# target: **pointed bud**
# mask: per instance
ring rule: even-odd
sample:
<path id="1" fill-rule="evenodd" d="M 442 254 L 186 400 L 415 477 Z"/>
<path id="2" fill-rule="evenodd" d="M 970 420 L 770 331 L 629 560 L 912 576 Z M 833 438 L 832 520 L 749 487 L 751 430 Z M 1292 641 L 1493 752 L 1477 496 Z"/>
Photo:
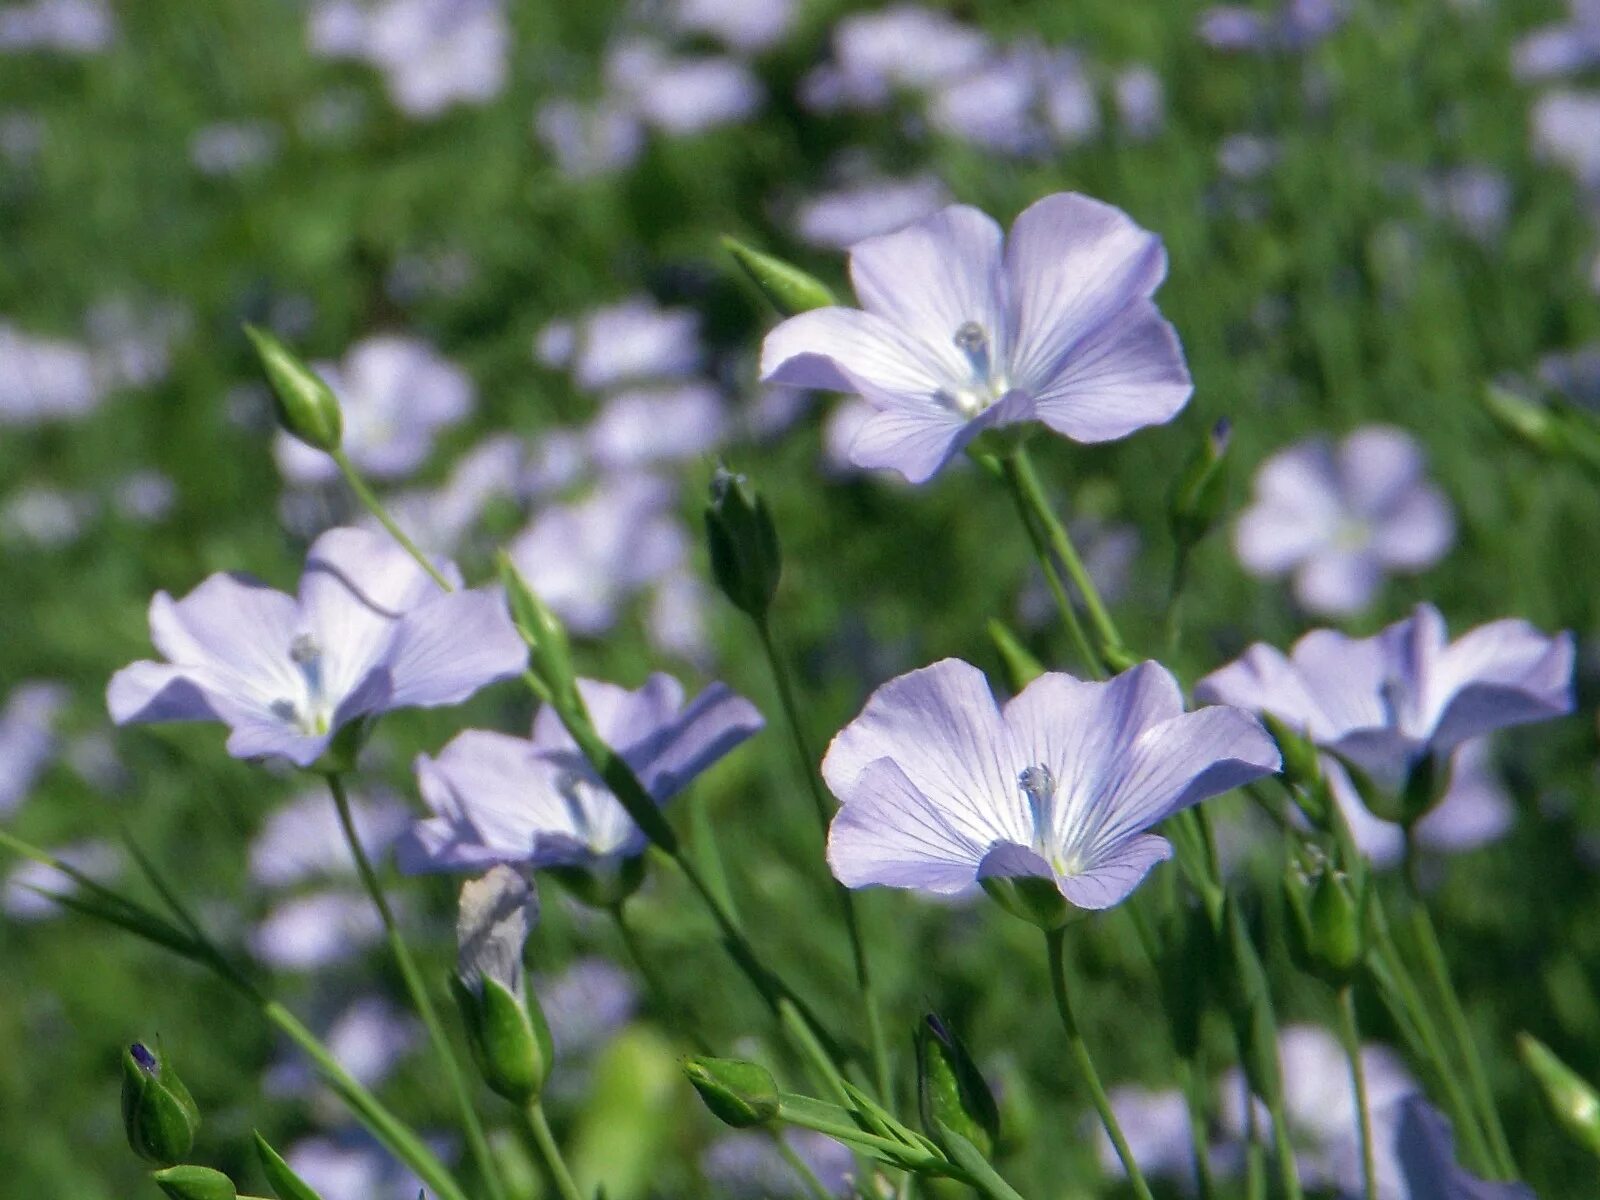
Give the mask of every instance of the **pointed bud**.
<path id="1" fill-rule="evenodd" d="M 1005 669 L 1007 682 L 1013 692 L 1018 692 L 1045 672 L 1041 663 L 1031 654 L 1012 630 L 998 618 L 988 620 L 987 627 L 990 637 L 1001 657 Z"/>
<path id="2" fill-rule="evenodd" d="M 1519 1053 L 1525 1065 L 1535 1077 L 1555 1117 L 1568 1134 L 1595 1155 L 1600 1156 L 1600 1092 L 1565 1064 L 1545 1045 L 1527 1033 L 1518 1036 Z"/>
<path id="3" fill-rule="evenodd" d="M 1218 420 L 1193 453 L 1177 479 L 1169 503 L 1169 520 L 1175 542 L 1185 549 L 1198 543 L 1215 527 L 1222 515 L 1227 499 L 1229 471 L 1227 452 L 1231 438 L 1231 425 L 1226 417 Z"/>
<path id="4" fill-rule="evenodd" d="M 1338 988 L 1349 982 L 1359 968 L 1366 953 L 1366 891 L 1328 863 L 1321 863 L 1310 876 L 1297 864 L 1290 864 L 1283 881 L 1285 899 L 1291 916 L 1289 945 L 1300 967 Z"/>
<path id="5" fill-rule="evenodd" d="M 776 1118 L 780 1105 L 779 1093 L 774 1079 L 766 1069 L 748 1061 L 700 1056 L 684 1060 L 683 1071 L 714 1116 L 733 1128 L 745 1128 L 767 1124 Z"/>
<path id="6" fill-rule="evenodd" d="M 170 1200 L 236 1200 L 237 1192 L 229 1177 L 218 1171 L 202 1166 L 182 1165 L 156 1172 L 152 1178 Z"/>
<path id="7" fill-rule="evenodd" d="M 123 1054 L 122 1112 L 125 1130 L 131 1149 L 144 1160 L 163 1165 L 170 1165 L 181 1161 L 192 1149 L 200 1118 L 195 1102 L 181 1080 L 159 1056 L 142 1043 L 134 1043 Z"/>
<path id="8" fill-rule="evenodd" d="M 814 309 L 832 306 L 837 302 L 831 291 L 817 279 L 782 259 L 760 252 L 729 236 L 724 236 L 721 243 L 779 313 L 786 317 Z"/>
<path id="9" fill-rule="evenodd" d="M 1270 713 L 1259 713 L 1262 722 L 1279 747 L 1282 762 L 1281 775 L 1286 783 L 1296 790 L 1313 788 L 1320 782 L 1322 774 L 1319 753 L 1315 745 L 1301 733 Z"/>
<path id="10" fill-rule="evenodd" d="M 522 963 L 523 947 L 538 914 L 537 895 L 530 882 L 509 867 L 501 866 L 462 887 L 458 920 L 459 974 L 451 980 L 452 993 L 460 1009 L 476 1065 L 491 1090 L 514 1103 L 525 1104 L 541 1092 L 554 1056 L 550 1034 L 536 997 L 526 988 Z"/>
<path id="11" fill-rule="evenodd" d="M 317 1193 L 294 1173 L 287 1163 L 258 1131 L 253 1134 L 257 1154 L 270 1189 L 277 1200 L 321 1200 Z"/>
<path id="12" fill-rule="evenodd" d="M 938 1142 L 941 1130 L 953 1131 L 969 1141 L 985 1156 L 992 1154 L 999 1135 L 999 1112 L 992 1093 L 959 1037 L 937 1016 L 929 1013 L 917 1027 L 915 1041 L 917 1055 L 919 1112 L 925 1131 Z"/>
<path id="13" fill-rule="evenodd" d="M 719 467 L 710 484 L 710 501 L 705 510 L 705 525 L 713 575 L 722 591 L 734 606 L 759 622 L 764 620 L 778 585 L 781 573 L 781 554 L 776 531 L 764 498 L 757 492 L 746 477 Z"/>
<path id="14" fill-rule="evenodd" d="M 497 556 L 498 570 L 514 626 L 530 649 L 532 668 L 546 686 L 559 712 L 572 712 L 580 708 L 567 633 L 559 618 L 548 608 L 521 576 L 509 555 L 502 551 Z"/>
<path id="15" fill-rule="evenodd" d="M 1494 421 L 1506 432 L 1545 453 L 1559 453 L 1561 439 L 1556 420 L 1549 407 L 1501 386 L 1490 384 L 1485 387 L 1483 398 L 1485 409 Z"/>
<path id="16" fill-rule="evenodd" d="M 319 375 L 289 351 L 285 345 L 271 333 L 247 324 L 244 329 L 255 347 L 271 387 L 280 424 L 290 434 L 313 448 L 330 453 L 340 449 L 343 431 L 341 410 L 334 392 Z"/>

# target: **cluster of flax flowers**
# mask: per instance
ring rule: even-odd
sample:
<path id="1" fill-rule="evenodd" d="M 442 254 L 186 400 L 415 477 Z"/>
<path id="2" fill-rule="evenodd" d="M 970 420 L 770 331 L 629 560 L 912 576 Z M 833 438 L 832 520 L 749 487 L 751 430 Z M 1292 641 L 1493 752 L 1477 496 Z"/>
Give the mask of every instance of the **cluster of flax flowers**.
<path id="1" fill-rule="evenodd" d="M 948 658 L 883 683 L 813 766 L 838 802 L 825 848 L 834 877 L 848 888 L 883 886 L 947 896 L 1020 885 L 1060 898 L 1051 930 L 1073 913 L 1107 909 L 1125 900 L 1174 847 L 1156 828 L 1198 803 L 1280 771 L 1285 732 L 1312 743 L 1330 774 L 1409 825 L 1444 792 L 1455 752 L 1471 738 L 1571 711 L 1572 641 L 1499 620 L 1450 643 L 1440 614 L 1425 604 L 1406 620 L 1364 640 L 1325 630 L 1308 634 L 1288 655 L 1259 644 L 1199 682 L 1193 711 L 1171 670 L 1138 659 L 1108 680 L 1047 671 L 1004 700 L 974 665 Z M 964 450 L 1011 462 L 1038 429 L 1087 444 L 1114 440 L 1177 416 L 1193 390 L 1178 338 L 1152 299 L 1167 270 L 1162 243 L 1117 209 L 1075 194 L 1046 197 L 1019 215 L 1008 237 L 987 215 L 959 205 L 852 248 L 849 275 L 861 307 L 820 306 L 791 317 L 766 336 L 761 365 L 767 383 L 856 394 L 872 409 L 848 450 L 854 462 L 924 483 Z M 296 597 L 235 575 L 215 575 L 179 601 L 160 593 L 150 607 L 151 638 L 164 659 L 129 665 L 111 680 L 107 702 L 116 722 L 222 721 L 234 756 L 279 759 L 333 777 L 349 769 L 370 726 L 390 709 L 450 705 L 528 668 L 528 646 L 499 588 L 466 589 L 451 563 L 425 561 L 382 534 L 336 528 L 312 545 Z M 752 704 L 715 683 L 690 700 L 675 679 L 655 674 L 637 691 L 593 679 L 572 682 L 592 740 L 579 737 L 556 706 L 539 712 L 530 738 L 472 729 L 416 763 L 417 785 L 429 815 L 414 824 L 397 851 L 404 870 L 482 873 L 494 868 L 614 871 L 653 842 L 636 797 L 621 796 L 593 741 L 619 760 L 650 806 L 663 804 L 764 724 Z"/>

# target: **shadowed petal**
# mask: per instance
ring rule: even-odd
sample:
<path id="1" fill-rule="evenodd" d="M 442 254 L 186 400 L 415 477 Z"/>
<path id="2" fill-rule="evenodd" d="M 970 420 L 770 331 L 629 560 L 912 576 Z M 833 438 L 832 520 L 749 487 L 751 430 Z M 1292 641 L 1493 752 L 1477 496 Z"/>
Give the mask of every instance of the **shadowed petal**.
<path id="1" fill-rule="evenodd" d="M 1148 834 L 1135 837 L 1114 847 L 1076 874 L 1057 876 L 1057 884 L 1063 896 L 1076 907 L 1094 910 L 1109 908 L 1121 902 L 1132 892 L 1155 865 L 1171 857 L 1172 849 L 1166 838 Z"/>
<path id="2" fill-rule="evenodd" d="M 185 668 L 146 660 L 133 663 L 113 674 L 107 689 L 107 704 L 110 715 L 115 724 L 210 720 L 223 720 L 204 690 Z"/>
<path id="3" fill-rule="evenodd" d="M 866 420 L 856 432 L 847 450 L 854 465 L 870 469 L 880 468 L 897 470 L 911 483 L 923 483 L 987 429 L 999 428 L 1035 419 L 1037 409 L 1029 394 L 1014 390 L 970 420 L 952 410 L 938 405 L 888 405 Z"/>
<path id="4" fill-rule="evenodd" d="M 881 397 L 919 398 L 928 404 L 943 385 L 944 376 L 919 341 L 881 316 L 839 306 L 805 312 L 783 322 L 766 335 L 761 352 L 761 377 L 763 382 Z"/>
<path id="5" fill-rule="evenodd" d="M 1455 1161 L 1453 1132 L 1447 1119 L 1418 1094 L 1401 1101 L 1399 1118 L 1395 1125 L 1395 1154 L 1405 1181 L 1407 1200 L 1536 1200 L 1532 1189 L 1518 1182 L 1488 1182 L 1473 1176 Z"/>
<path id="6" fill-rule="evenodd" d="M 303 768 L 311 766 L 327 749 L 332 740 L 331 734 L 305 734 L 278 718 L 227 717 L 231 727 L 226 746 L 229 755 L 245 759 L 283 758 Z"/>
<path id="7" fill-rule="evenodd" d="M 1495 729 L 1553 718 L 1571 712 L 1574 706 L 1573 683 L 1574 643 L 1570 632 L 1548 637 L 1523 620 L 1501 620 L 1469 632 L 1442 652 L 1428 686 L 1427 708 L 1438 712 L 1432 740 L 1438 749 L 1447 750 L 1468 739 Z"/>
<path id="8" fill-rule="evenodd" d="M 739 744 L 763 728 L 764 720 L 753 704 L 718 682 L 709 686 L 677 716 L 665 724 L 627 756 L 649 793 L 659 801 L 665 801 Z"/>
<path id="9" fill-rule="evenodd" d="M 869 765 L 854 777 L 851 801 L 836 814 L 830 827 L 827 855 L 833 874 L 844 885 L 852 888 L 876 885 L 914 889 L 954 895 L 973 886 L 986 845 L 965 833 L 940 806 L 921 793 L 898 764 L 886 757 Z"/>
<path id="10" fill-rule="evenodd" d="M 218 574 L 205 580 L 180 600 L 174 601 L 166 592 L 158 592 L 152 599 L 149 616 L 152 641 L 158 650 L 174 665 L 203 669 L 204 686 L 214 694 L 228 693 L 240 702 L 261 706 L 278 697 L 299 695 L 303 684 L 289 657 L 289 648 L 298 629 L 298 613 L 292 598 L 244 575 Z"/>

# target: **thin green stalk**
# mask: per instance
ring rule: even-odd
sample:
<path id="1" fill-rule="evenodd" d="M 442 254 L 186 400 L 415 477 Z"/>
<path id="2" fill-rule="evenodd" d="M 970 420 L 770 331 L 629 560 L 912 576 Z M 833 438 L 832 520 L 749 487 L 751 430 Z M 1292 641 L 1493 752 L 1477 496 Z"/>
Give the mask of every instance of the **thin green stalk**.
<path id="1" fill-rule="evenodd" d="M 806 778 L 822 837 L 826 840 L 833 811 L 819 773 L 819 761 L 805 733 L 789 670 L 775 645 L 767 619 L 759 617 L 754 621 L 762 648 L 772 674 L 802 772 Z M 846 926 L 851 946 L 857 983 L 867 1024 L 874 1079 L 880 1099 L 886 1103 L 892 1098 L 886 1041 L 874 992 L 866 949 L 852 891 L 834 880 L 833 886 Z"/>
<path id="2" fill-rule="evenodd" d="M 1248 1085 L 1241 1079 L 1245 1117 L 1246 1193 L 1248 1200 L 1266 1200 L 1267 1193 L 1265 1171 L 1264 1150 L 1260 1141 L 1259 1126 L 1255 1097 Z"/>
<path id="3" fill-rule="evenodd" d="M 1169 658 L 1175 656 L 1180 649 L 1182 637 L 1183 611 L 1182 601 L 1188 578 L 1189 547 L 1181 542 L 1174 550 L 1174 559 L 1164 618 L 1166 651 Z"/>
<path id="4" fill-rule="evenodd" d="M 344 834 L 361 878 L 380 916 L 390 947 L 407 989 L 447 1076 L 472 1153 L 493 1200 L 506 1200 L 505 1188 L 473 1104 L 466 1077 L 460 1068 L 412 954 L 401 933 L 376 874 L 362 846 L 353 821 L 348 797 L 340 775 L 330 771 L 326 776 Z"/>
<path id="5" fill-rule="evenodd" d="M 785 998 L 778 1002 L 778 1014 L 780 1023 L 806 1059 L 817 1079 L 831 1094 L 835 1102 L 847 1108 L 854 1108 L 854 1103 L 844 1083 L 842 1073 L 818 1038 L 812 1025 L 791 1001 Z"/>
<path id="6" fill-rule="evenodd" d="M 321 1042 L 287 1008 L 275 1001 L 267 1001 L 260 1007 L 263 1016 L 287 1035 L 313 1060 L 328 1082 L 360 1118 L 369 1131 L 415 1173 L 440 1200 L 467 1200 L 466 1195 L 445 1166 L 413 1131 L 390 1112 L 372 1093 L 346 1072 Z"/>
<path id="7" fill-rule="evenodd" d="M 645 983 L 647 990 L 675 1032 L 691 1044 L 697 1054 L 710 1055 L 713 1051 L 711 1046 L 690 1020 L 685 1019 L 679 1008 L 672 1000 L 643 950 L 635 930 L 625 917 L 625 901 L 609 909 L 629 958 Z"/>
<path id="8" fill-rule="evenodd" d="M 1376 1200 L 1376 1179 L 1370 1115 L 1353 988 L 1349 983 L 1338 989 L 1338 1006 L 1340 1021 L 1340 1034 L 1349 1062 L 1362 1164 L 1363 1200 Z"/>
<path id="9" fill-rule="evenodd" d="M 1056 929 L 1045 932 L 1052 988 L 1057 1008 L 1067 1037 L 1069 1049 L 1086 1084 L 1105 1130 L 1113 1145 L 1136 1195 L 1142 1200 L 1154 1200 L 1122 1131 L 1080 1031 L 1071 1005 L 1064 964 L 1064 930 Z"/>
<path id="10" fill-rule="evenodd" d="M 1199 1200 L 1214 1200 L 1215 1190 L 1210 1155 L 1210 1145 L 1204 1072 L 1197 1053 L 1194 1058 L 1178 1057 L 1181 1084 L 1189 1117 L 1189 1131 L 1192 1158 Z"/>
<path id="11" fill-rule="evenodd" d="M 573 1178 L 552 1132 L 540 1101 L 537 1097 L 529 1102 L 524 1111 L 528 1127 L 559 1193 L 562 1200 L 586 1200 Z"/>
<path id="12" fill-rule="evenodd" d="M 1019 447 L 1014 453 L 1012 463 L 1026 501 L 1036 517 L 1050 544 L 1082 598 L 1091 623 L 1101 641 L 1101 651 L 1121 648 L 1120 636 L 1089 574 L 1064 527 L 1049 504 L 1025 447 Z"/>
<path id="13" fill-rule="evenodd" d="M 1414 934 L 1421 949 L 1424 966 L 1442 1002 L 1445 1024 L 1463 1062 L 1471 1101 L 1486 1138 L 1492 1164 L 1498 1177 L 1509 1180 L 1518 1178 L 1517 1168 L 1495 1105 L 1479 1053 L 1425 902 L 1415 887 L 1414 872 L 1408 872 L 1408 881 L 1412 886 L 1411 922 Z M 1414 859 L 1408 835 L 1407 861 Z"/>
<path id="14" fill-rule="evenodd" d="M 342 449 L 337 448 L 329 452 L 348 484 L 359 500 L 403 549 L 409 553 L 440 587 L 447 591 L 453 590 L 452 584 L 395 521 Z"/>
<path id="15" fill-rule="evenodd" d="M 1285 1200 L 1301 1200 L 1303 1194 L 1298 1173 L 1298 1164 L 1292 1143 L 1287 1113 L 1281 1092 L 1269 1106 L 1273 1129 L 1274 1157 L 1277 1163 L 1280 1182 Z"/>
<path id="16" fill-rule="evenodd" d="M 1090 642 L 1071 599 L 1061 582 L 1047 542 L 1035 520 L 1027 491 L 1015 461 L 1009 458 L 1002 461 L 1002 470 L 1020 519 L 1055 601 L 1063 622 L 1078 654 L 1092 675 L 1099 679 L 1104 673 L 1101 658 Z"/>

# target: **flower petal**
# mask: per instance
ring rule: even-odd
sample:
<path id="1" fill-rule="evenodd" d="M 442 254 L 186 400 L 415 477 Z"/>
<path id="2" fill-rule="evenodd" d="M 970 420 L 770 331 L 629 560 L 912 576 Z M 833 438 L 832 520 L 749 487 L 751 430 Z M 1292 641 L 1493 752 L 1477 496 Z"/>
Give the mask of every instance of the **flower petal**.
<path id="1" fill-rule="evenodd" d="M 1092 443 L 1119 439 L 1143 427 L 1168 422 L 1182 410 L 1194 390 L 1176 332 L 1149 301 L 1139 300 L 1081 339 L 1051 377 L 1033 388 L 1040 419 L 1053 430 L 1079 442 Z"/>
<path id="2" fill-rule="evenodd" d="M 938 405 L 893 404 L 885 407 L 861 424 L 847 449 L 852 463 L 863 468 L 881 468 L 897 470 L 911 483 L 924 483 L 985 430 L 1023 423 L 1036 418 L 1036 406 L 1029 394 L 1015 389 L 970 420 Z"/>
<path id="3" fill-rule="evenodd" d="M 1574 706 L 1573 682 L 1574 644 L 1570 632 L 1549 637 L 1524 620 L 1500 620 L 1471 631 L 1444 649 L 1426 683 L 1425 708 L 1437 715 L 1431 739 L 1436 750 L 1447 751 L 1469 738 L 1501 728 L 1549 719 L 1570 713 Z"/>
<path id="4" fill-rule="evenodd" d="M 1437 563 L 1451 547 L 1455 536 L 1455 524 L 1452 507 L 1442 492 L 1430 485 L 1422 485 L 1409 491 L 1393 505 L 1373 530 L 1373 551 L 1386 566 L 1397 570 L 1418 571 Z"/>
<path id="5" fill-rule="evenodd" d="M 879 397 L 922 398 L 932 406 L 932 397 L 943 387 L 942 360 L 931 358 L 924 344 L 879 315 L 841 307 L 829 307 L 802 313 L 783 322 L 767 334 L 762 346 L 760 371 L 763 382 Z"/>
<path id="6" fill-rule="evenodd" d="M 658 802 L 668 800 L 695 777 L 764 726 L 764 719 L 751 703 L 721 683 L 714 683 L 701 692 L 683 711 L 627 755 L 646 788 Z"/>
<path id="7" fill-rule="evenodd" d="M 480 589 L 437 596 L 407 613 L 397 624 L 387 664 L 391 688 L 385 707 L 427 707 L 457 704 L 488 684 L 520 674 L 527 665 L 528 649 L 512 624 L 502 596 L 494 589 Z"/>
<path id="8" fill-rule="evenodd" d="M 975 840 L 954 823 L 943 807 L 922 794 L 897 763 L 885 757 L 864 768 L 852 781 L 852 800 L 836 814 L 830 827 L 827 851 L 829 866 L 840 883 L 853 888 L 875 885 L 913 889 L 951 895 L 970 889 L 988 843 Z"/>
<path id="9" fill-rule="evenodd" d="M 1009 736 L 982 671 L 960 660 L 946 659 L 889 681 L 872 694 L 861 713 L 834 738 L 820 768 L 829 787 L 846 807 L 871 796 L 861 777 L 878 759 L 892 760 L 906 777 L 910 787 L 960 835 L 981 848 L 1002 840 L 1030 842 L 1031 826 L 1017 825 L 1018 791 Z"/>
<path id="10" fill-rule="evenodd" d="M 1145 834 L 1123 842 L 1078 873 L 1058 876 L 1057 885 L 1063 896 L 1076 907 L 1099 910 L 1111 907 L 1126 899 L 1154 866 L 1172 856 L 1171 844 L 1162 836 Z"/>
<path id="11" fill-rule="evenodd" d="M 298 613 L 293 599 L 246 575 L 218 574 L 210 577 L 176 602 L 165 592 L 158 592 L 151 601 L 149 617 L 152 642 L 172 664 L 200 669 L 197 678 L 211 693 L 229 695 L 242 704 L 260 708 L 278 698 L 300 695 L 304 686 L 289 656 L 289 648 L 298 629 Z"/>
<path id="12" fill-rule="evenodd" d="M 1356 430 L 1343 439 L 1335 452 L 1340 491 L 1350 511 L 1365 516 L 1375 516 L 1391 509 L 1422 479 L 1424 465 L 1422 451 L 1414 438 L 1403 430 L 1388 425 L 1369 425 Z"/>
<path id="13" fill-rule="evenodd" d="M 1243 567 L 1253 574 L 1270 577 L 1286 573 L 1335 538 L 1343 513 L 1331 446 L 1323 439 L 1313 439 L 1283 450 L 1264 461 L 1254 479 L 1254 502 L 1242 513 L 1235 530 L 1234 547 Z"/>
<path id="14" fill-rule="evenodd" d="M 146 660 L 133 663 L 113 674 L 107 689 L 107 706 L 113 722 L 119 724 L 209 720 L 223 720 L 205 690 L 186 668 Z"/>
<path id="15" fill-rule="evenodd" d="M 1307 611 L 1324 616 L 1347 616 L 1357 614 L 1369 607 L 1383 580 L 1381 565 L 1375 555 L 1365 548 L 1344 548 L 1330 545 L 1317 549 L 1295 571 L 1293 588 L 1296 599 Z"/>

